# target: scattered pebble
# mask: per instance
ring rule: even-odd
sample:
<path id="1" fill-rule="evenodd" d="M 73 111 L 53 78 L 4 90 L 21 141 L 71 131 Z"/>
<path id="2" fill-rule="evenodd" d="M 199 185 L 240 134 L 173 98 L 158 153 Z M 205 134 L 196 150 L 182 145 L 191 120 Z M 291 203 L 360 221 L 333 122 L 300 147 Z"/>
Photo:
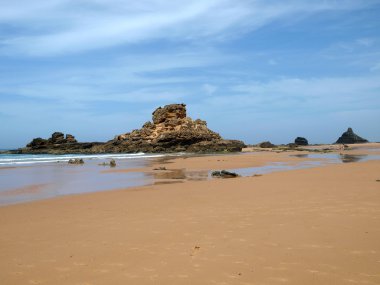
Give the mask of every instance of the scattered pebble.
<path id="1" fill-rule="evenodd" d="M 84 164 L 84 160 L 82 159 L 71 159 L 67 162 L 70 164 Z"/>

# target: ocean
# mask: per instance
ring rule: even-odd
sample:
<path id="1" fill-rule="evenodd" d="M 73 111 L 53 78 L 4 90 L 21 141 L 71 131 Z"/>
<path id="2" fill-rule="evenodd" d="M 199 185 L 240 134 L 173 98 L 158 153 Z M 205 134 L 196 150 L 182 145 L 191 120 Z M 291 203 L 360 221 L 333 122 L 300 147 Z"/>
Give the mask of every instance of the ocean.
<path id="1" fill-rule="evenodd" d="M 165 154 L 153 154 L 137 153 L 132 154 L 92 154 L 88 155 L 80 154 L 53 155 L 49 154 L 0 154 L 0 166 L 23 165 L 28 165 L 48 163 L 54 163 L 67 162 L 71 159 L 81 158 L 85 161 L 91 160 L 95 160 L 102 161 L 113 159 L 118 160 L 143 159 L 159 157 L 165 156 Z"/>
<path id="2" fill-rule="evenodd" d="M 4 154 L 0 154 L 0 206 L 17 203 L 50 198 L 66 195 L 127 188 L 152 184 L 154 180 L 152 174 L 142 171 L 151 165 L 152 161 L 161 157 L 170 156 L 179 156 L 183 155 L 182 153 L 170 154 L 156 154 L 136 153 L 134 154 L 95 154 L 87 155 L 77 154 L 55 155 Z M 68 164 L 68 160 L 77 158 L 84 159 L 84 164 L 80 165 Z M 102 163 L 108 163 L 112 159 L 116 160 L 116 167 L 112 168 L 108 165 Z"/>

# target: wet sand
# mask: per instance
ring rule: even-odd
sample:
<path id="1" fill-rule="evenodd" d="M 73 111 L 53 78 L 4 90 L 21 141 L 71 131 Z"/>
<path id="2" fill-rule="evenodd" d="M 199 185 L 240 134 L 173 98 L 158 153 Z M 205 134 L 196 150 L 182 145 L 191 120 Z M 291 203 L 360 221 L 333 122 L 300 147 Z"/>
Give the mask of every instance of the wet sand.
<path id="1" fill-rule="evenodd" d="M 380 284 L 380 181 L 380 160 L 366 162 L 344 163 L 312 168 L 272 173 L 257 177 L 241 177 L 234 179 L 219 179 L 147 186 L 123 190 L 68 196 L 28 203 L 0 207 L 0 284 L 208 284 Z M 195 171 L 256 166 L 265 161 L 296 161 L 303 158 L 286 156 L 282 153 L 265 152 L 258 154 L 181 158 L 157 163 L 171 169 L 187 169 Z"/>

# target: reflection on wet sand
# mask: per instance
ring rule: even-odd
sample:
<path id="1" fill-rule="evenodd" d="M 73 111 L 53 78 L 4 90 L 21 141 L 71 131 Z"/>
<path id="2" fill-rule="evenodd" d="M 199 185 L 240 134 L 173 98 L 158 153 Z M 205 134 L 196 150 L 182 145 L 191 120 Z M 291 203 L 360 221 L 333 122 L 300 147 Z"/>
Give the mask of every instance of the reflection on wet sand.
<path id="1" fill-rule="evenodd" d="M 257 176 L 274 172 L 301 169 L 339 163 L 346 163 L 366 161 L 376 159 L 380 160 L 380 155 L 374 154 L 365 155 L 330 153 L 323 154 L 309 153 L 299 153 L 291 156 L 300 158 L 300 161 L 277 162 L 273 161 L 261 166 L 234 169 L 224 168 L 207 169 L 205 170 L 171 169 L 173 156 L 164 157 L 153 160 L 118 160 L 118 169 L 106 170 L 98 165 L 98 161 L 87 160 L 84 165 L 76 166 L 60 163 L 51 163 L 25 167 L 3 167 L 0 176 L 1 185 L 0 190 L 0 206 L 9 204 L 50 198 L 58 196 L 116 189 L 123 189 L 146 185 L 182 183 L 186 181 L 203 181 L 212 179 L 211 172 L 225 170 L 236 173 L 240 176 L 245 177 Z M 180 159 L 185 159 L 195 155 L 180 156 Z M 221 162 L 218 166 L 226 165 Z M 150 166 L 151 170 L 147 172 Z M 254 157 L 252 163 L 254 164 Z"/>
<path id="2" fill-rule="evenodd" d="M 209 171 L 189 171 L 185 169 L 169 169 L 165 170 L 160 170 L 156 172 L 151 172 L 146 174 L 154 179 L 154 184 L 160 184 L 174 183 L 176 182 L 172 180 L 183 180 L 177 182 L 190 181 L 202 181 L 206 180 L 210 177 L 209 175 Z"/>
<path id="3" fill-rule="evenodd" d="M 376 159 L 380 159 L 379 155 L 356 154 L 342 154 L 344 153 L 336 154 L 330 153 L 328 154 L 295 154 L 290 156 L 301 158 L 322 159 L 328 159 L 330 163 L 331 162 L 336 163 L 348 163 L 364 161 L 372 160 Z"/>
<path id="4" fill-rule="evenodd" d="M 357 155 L 345 154 L 341 154 L 340 157 L 341 161 L 344 163 L 358 162 L 365 159 L 368 155 Z"/>

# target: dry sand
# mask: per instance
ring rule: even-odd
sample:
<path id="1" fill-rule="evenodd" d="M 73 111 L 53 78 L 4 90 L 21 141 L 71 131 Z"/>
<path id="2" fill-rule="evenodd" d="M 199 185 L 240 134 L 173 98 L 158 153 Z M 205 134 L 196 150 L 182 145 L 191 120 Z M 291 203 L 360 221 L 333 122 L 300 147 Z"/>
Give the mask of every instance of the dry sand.
<path id="1" fill-rule="evenodd" d="M 260 284 L 380 284 L 380 181 L 380 160 L 358 163 L 338 164 L 315 168 L 274 173 L 256 177 L 245 177 L 149 186 L 125 190 L 77 195 L 10 206 L 0 207 L 0 284 L 79 284 Z M 166 165 L 171 168 L 203 169 L 253 166 L 266 161 L 286 161 L 286 156 L 281 153 L 266 152 L 260 154 L 177 159 Z"/>

